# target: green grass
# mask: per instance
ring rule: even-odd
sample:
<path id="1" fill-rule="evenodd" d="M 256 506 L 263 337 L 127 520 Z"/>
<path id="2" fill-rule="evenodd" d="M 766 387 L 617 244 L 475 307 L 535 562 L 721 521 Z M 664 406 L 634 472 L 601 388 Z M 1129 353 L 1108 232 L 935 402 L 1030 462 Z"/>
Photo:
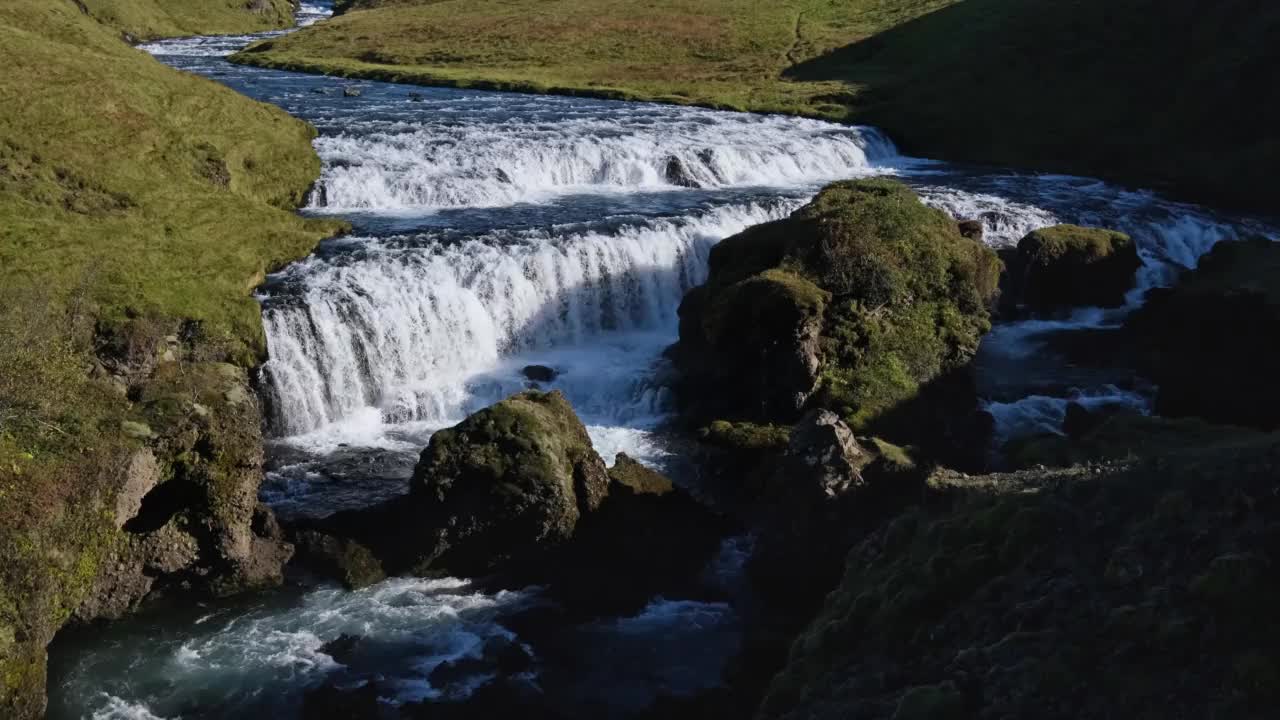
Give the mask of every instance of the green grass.
<path id="1" fill-rule="evenodd" d="M 782 79 L 782 72 L 795 63 L 882 30 L 912 16 L 947 4 L 952 0 L 853 0 L 839 3 L 792 0 L 765 3 L 754 0 L 658 0 L 644 4 L 620 0 L 419 1 L 356 4 L 355 10 L 310 30 L 260 46 L 238 57 L 245 62 L 355 76 L 393 78 L 410 82 L 525 91 L 581 93 L 629 99 L 647 99 L 749 110 L 763 110 L 841 116 L 845 109 L 820 96 L 841 94 L 840 82 L 797 83 Z"/>
<path id="2" fill-rule="evenodd" d="M 1280 6 L 1240 0 L 1208 4 L 1191 0 L 1071 0 L 1049 3 L 1026 0 L 654 0 L 643 3 L 612 0 L 355 0 L 346 15 L 236 56 L 240 62 L 338 75 L 461 87 L 581 94 L 799 114 L 880 125 L 911 153 L 952 159 L 1100 176 L 1210 202 L 1275 212 L 1279 199 L 1269 178 L 1280 157 L 1280 136 L 1264 108 L 1280 106 L 1280 85 L 1271 77 L 1280 63 Z"/>
<path id="3" fill-rule="evenodd" d="M 181 335 L 181 358 L 201 362 L 232 361 L 244 367 L 258 363 L 266 351 L 258 306 L 250 294 L 267 272 L 306 254 L 320 239 L 340 229 L 337 223 L 303 220 L 292 211 L 320 170 L 311 144 L 315 130 L 275 108 L 252 101 L 210 81 L 176 72 L 121 41 L 121 31 L 151 35 L 187 31 L 242 31 L 266 27 L 266 21 L 234 2 L 84 2 L 85 13 L 74 0 L 8 0 L 0 5 L 0 130 L 0 717 L 38 717 L 43 699 L 44 645 L 79 603 L 117 533 L 109 510 L 136 440 L 124 433 L 124 423 L 143 419 L 143 409 L 110 382 L 100 360 L 154 366 L 171 335 Z"/>
<path id="4" fill-rule="evenodd" d="M 79 0 L 83 10 L 94 18 L 138 40 L 200 34 L 234 34 L 258 32 L 292 26 L 294 10 L 291 0 Z"/>

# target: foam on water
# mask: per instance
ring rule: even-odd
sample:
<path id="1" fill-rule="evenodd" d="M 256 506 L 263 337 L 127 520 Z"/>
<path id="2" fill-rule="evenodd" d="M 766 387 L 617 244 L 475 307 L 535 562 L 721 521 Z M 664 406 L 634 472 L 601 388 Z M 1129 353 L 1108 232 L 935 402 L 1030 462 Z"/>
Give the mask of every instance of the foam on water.
<path id="1" fill-rule="evenodd" d="M 168 720 L 152 713 L 144 704 L 133 703 L 112 695 L 102 693 L 100 697 L 99 708 L 92 713 L 92 720 Z"/>
<path id="2" fill-rule="evenodd" d="M 581 114 L 547 122 L 537 117 L 506 117 L 500 122 L 457 123 L 453 118 L 415 117 L 412 121 L 390 122 L 383 120 L 350 123 L 342 133 L 320 137 L 315 144 L 326 166 L 311 198 L 312 208 L 338 212 L 358 210 L 396 211 L 459 207 L 494 207 L 543 200 L 553 195 L 574 192 L 631 192 L 679 187 L 791 186 L 816 183 L 882 171 L 881 165 L 897 156 L 892 144 L 878 132 L 867 128 L 848 128 L 812 120 L 727 113 L 707 110 L 655 108 L 649 112 Z"/>
<path id="3" fill-rule="evenodd" d="M 518 372 L 523 363 L 548 364 L 562 371 L 553 386 L 566 391 L 586 414 L 608 414 L 623 422 L 660 412 L 664 393 L 648 385 L 645 369 L 674 338 L 676 311 L 684 292 L 704 278 L 711 245 L 746 226 L 785 215 L 799 203 L 782 200 L 776 204 L 718 208 L 698 216 L 637 221 L 606 233 L 589 227 L 476 238 L 446 245 L 427 236 L 406 244 L 369 240 L 363 250 L 329 259 L 314 258 L 287 271 L 303 285 L 301 292 L 276 305 L 269 301 L 264 316 L 271 358 L 264 368 L 271 385 L 275 426 L 285 434 L 312 433 L 339 421 L 362 429 L 372 424 L 374 407 L 386 424 L 419 421 L 441 425 L 459 420 L 465 412 L 519 390 L 525 382 Z"/>
<path id="4" fill-rule="evenodd" d="M 1110 385 L 1095 389 L 1074 390 L 1065 397 L 1053 397 L 1041 395 L 1033 395 L 1010 402 L 987 402 L 984 407 L 995 418 L 995 434 L 998 442 L 1002 443 L 1007 441 L 1036 435 L 1051 434 L 1061 435 L 1068 405 L 1075 402 L 1089 410 L 1119 406 L 1131 411 L 1145 414 L 1149 412 L 1150 398 L 1142 393 Z"/>
<path id="5" fill-rule="evenodd" d="M 94 720 L 129 720 L 172 719 L 194 708 L 198 717 L 266 717 L 293 707 L 303 691 L 327 680 L 350 683 L 377 677 L 386 701 L 394 703 L 440 696 L 441 689 L 432 687 L 426 678 L 439 663 L 478 654 L 487 638 L 512 636 L 495 621 L 499 614 L 524 606 L 531 596 L 522 592 L 481 593 L 472 591 L 464 580 L 446 579 L 431 580 L 399 578 L 354 592 L 333 588 L 314 589 L 292 603 L 263 606 L 245 611 L 226 610 L 203 622 L 158 628 L 146 623 L 130 623 L 113 631 L 125 636 L 81 655 L 62 679 L 62 699 L 83 699 L 83 706 L 92 708 Z M 361 638 L 345 665 L 324 652 L 324 644 L 346 634 Z M 54 707 L 55 715 L 63 714 L 63 707 Z"/>

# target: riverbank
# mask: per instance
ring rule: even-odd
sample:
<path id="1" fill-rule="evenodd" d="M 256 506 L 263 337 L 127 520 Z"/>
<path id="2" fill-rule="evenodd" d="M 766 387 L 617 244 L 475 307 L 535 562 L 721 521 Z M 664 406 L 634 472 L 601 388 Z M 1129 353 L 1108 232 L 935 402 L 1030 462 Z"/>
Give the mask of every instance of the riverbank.
<path id="1" fill-rule="evenodd" d="M 165 560 L 171 571 L 202 573 L 224 592 L 270 580 L 271 571 L 247 566 L 258 545 L 250 532 L 261 462 L 260 416 L 247 373 L 266 355 L 260 313 L 251 293 L 267 272 L 301 256 L 343 224 L 305 220 L 292 213 L 319 172 L 310 126 L 213 83 L 173 71 L 123 42 L 121 33 L 164 34 L 180 31 L 238 31 L 280 26 L 279 18 L 212 3 L 178 17 L 155 15 L 145 3 L 23 2 L 0 7 L 0 93 L 10 99 L 0 111 L 0 498 L 0 714 L 15 718 L 39 717 L 44 705 L 45 645 L 89 596 L 99 601 L 88 615 L 125 613 L 166 572 L 143 568 L 144 547 L 169 518 L 212 529 L 213 535 L 183 531 L 167 537 L 195 553 Z M 134 523 L 150 490 L 184 484 L 201 490 L 185 507 L 160 508 L 162 515 Z M 101 572 L 109 562 L 129 571 L 109 580 Z M 99 23 L 96 14 L 120 19 L 119 26 Z M 289 2 L 258 6 L 282 10 Z"/>
<path id="2" fill-rule="evenodd" d="M 560 2 L 438 2 L 363 0 L 351 3 L 346 15 L 284 39 L 263 42 L 236 56 L 236 61 L 271 68 L 452 87 L 582 95 L 794 114 L 882 126 L 906 151 L 923 156 L 1100 177 L 1212 204 L 1275 213 L 1276 198 L 1265 179 L 1278 157 L 1274 128 L 1251 108 L 1275 105 L 1279 99 L 1266 73 L 1279 61 L 1268 34 L 1280 24 L 1280 10 L 1192 3 L 1133 3 L 1120 7 L 1099 0 L 1042 8 L 1016 0 L 811 2 L 747 3 L 730 0 L 693 4 L 672 0 L 641 6 L 607 0 Z"/>

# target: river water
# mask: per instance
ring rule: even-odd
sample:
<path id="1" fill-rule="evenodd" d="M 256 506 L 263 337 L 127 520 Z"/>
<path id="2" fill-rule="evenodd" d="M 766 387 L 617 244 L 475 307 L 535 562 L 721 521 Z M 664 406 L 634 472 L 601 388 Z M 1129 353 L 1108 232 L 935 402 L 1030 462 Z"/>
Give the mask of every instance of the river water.
<path id="1" fill-rule="evenodd" d="M 324 171 L 303 213 L 345 217 L 355 230 L 272 277 L 259 291 L 271 355 L 262 375 L 272 437 L 263 496 L 283 517 L 319 516 L 404 493 L 417 455 L 432 432 L 531 384 L 521 368 L 545 364 L 558 374 L 540 387 L 561 389 L 574 404 L 606 461 L 620 450 L 679 475 L 680 465 L 662 429 L 671 406 L 662 351 L 676 339 L 676 310 L 684 292 L 704 279 L 711 246 L 746 227 L 787 215 L 830 180 L 873 175 L 894 175 L 915 186 L 926 202 L 961 219 L 981 219 L 991 245 L 1011 245 L 1032 229 L 1062 222 L 1117 228 L 1137 239 L 1144 262 L 1132 303 L 1149 287 L 1166 283 L 1216 243 L 1267 229 L 1254 222 L 1081 178 L 966 167 L 901 156 L 879 131 L 808 120 L 667 106 L 359 82 L 231 65 L 223 57 L 261 36 L 179 39 L 144 46 L 163 62 L 216 80 L 315 124 Z M 52 717 L 107 719 L 292 717 L 304 691 L 328 680 L 350 684 L 376 677 L 389 709 L 404 701 L 449 698 L 466 692 L 432 687 L 426 676 L 443 661 L 476 654 L 488 637 L 513 637 L 501 619 L 537 601 L 537 589 L 485 595 L 459 580 L 394 579 L 356 593 L 312 585 L 170 616 L 126 621 L 58 645 L 51 668 Z M 732 590 L 746 544 L 735 539 L 708 574 L 708 584 L 726 587 L 723 603 L 658 597 L 640 614 L 581 627 L 582 699 L 620 711 L 643 705 L 658 693 L 682 694 L 715 685 L 739 637 Z M 1035 374 L 1044 334 L 1063 328 L 1116 325 L 1129 308 L 1000 325 L 984 343 L 988 403 L 1003 437 L 1058 428 L 1068 400 L 1147 407 L 1149 389 L 1116 378 L 1090 379 L 1045 392 L 1008 379 Z M 363 649 L 342 665 L 321 648 L 344 632 L 364 637 Z M 325 6 L 304 4 L 303 25 L 323 19 Z"/>

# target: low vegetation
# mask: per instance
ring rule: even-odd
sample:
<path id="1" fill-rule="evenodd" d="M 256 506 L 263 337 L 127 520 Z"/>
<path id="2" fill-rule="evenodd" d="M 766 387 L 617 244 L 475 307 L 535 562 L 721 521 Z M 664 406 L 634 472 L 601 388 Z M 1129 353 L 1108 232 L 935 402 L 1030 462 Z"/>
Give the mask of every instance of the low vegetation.
<path id="1" fill-rule="evenodd" d="M 1280 140 L 1262 108 L 1280 105 L 1280 88 L 1270 77 L 1280 60 L 1280 8 L 1239 0 L 1209 4 L 1188 0 L 1085 1 L 1043 4 L 1019 0 L 778 0 L 657 0 L 645 3 L 604 0 L 347 0 L 345 15 L 288 37 L 259 44 L 236 58 L 242 62 L 349 76 L 464 87 L 567 93 L 799 114 L 880 125 L 913 154 L 1107 177 L 1217 203 L 1274 211 L 1276 197 L 1267 177 L 1280 156 Z"/>
<path id="2" fill-rule="evenodd" d="M 78 5 L 86 14 L 136 40 L 199 34 L 226 34 L 249 33 L 289 27 L 293 22 L 295 8 L 293 0 L 201 0 L 197 2 L 174 0 L 79 0 Z"/>
<path id="3" fill-rule="evenodd" d="M 723 241 L 712 250 L 709 282 L 688 295 L 681 307 L 681 356 L 694 379 L 686 395 L 713 414 L 762 422 L 791 422 L 802 409 L 819 407 L 835 410 L 857 432 L 901 429 L 900 437 L 912 438 L 924 425 L 905 407 L 917 399 L 925 386 L 964 366 L 976 351 L 981 336 L 990 328 L 988 309 L 994 297 L 1002 263 L 990 249 L 960 234 L 957 224 L 940 211 L 926 207 L 910 189 L 894 180 L 874 179 L 832 184 L 788 219 L 758 226 Z M 727 438 L 751 434 L 727 424 L 712 427 L 712 435 Z"/>
<path id="4" fill-rule="evenodd" d="M 1280 690 L 1280 660 L 1272 608 L 1280 593 L 1275 581 L 1277 504 L 1274 491 L 1275 437 L 1256 436 L 1252 442 L 1221 447 L 1185 449 L 1126 463 L 975 477 L 936 472 L 922 504 L 892 519 L 849 552 L 844 578 L 808 629 L 794 643 L 785 670 L 773 680 L 757 720 L 899 719 L 1035 717 L 1052 718 L 1267 717 Z"/>
<path id="5" fill-rule="evenodd" d="M 173 71 L 120 40 L 122 32 L 145 36 L 190 31 L 241 31 L 280 25 L 285 2 L 254 3 L 266 16 L 233 2 L 201 3 L 14 0 L 0 5 L 0 95 L 8 99 L 0 113 L 0 716 L 22 718 L 37 716 L 43 706 L 44 644 L 77 607 L 117 534 L 111 511 L 129 453 L 147 440 L 143 385 L 158 363 L 229 361 L 244 367 L 256 364 L 266 351 L 253 290 L 266 272 L 305 254 L 337 225 L 303 220 L 291 212 L 319 172 L 319 162 L 309 144 L 315 131 L 277 109 L 251 101 L 215 83 Z"/>

